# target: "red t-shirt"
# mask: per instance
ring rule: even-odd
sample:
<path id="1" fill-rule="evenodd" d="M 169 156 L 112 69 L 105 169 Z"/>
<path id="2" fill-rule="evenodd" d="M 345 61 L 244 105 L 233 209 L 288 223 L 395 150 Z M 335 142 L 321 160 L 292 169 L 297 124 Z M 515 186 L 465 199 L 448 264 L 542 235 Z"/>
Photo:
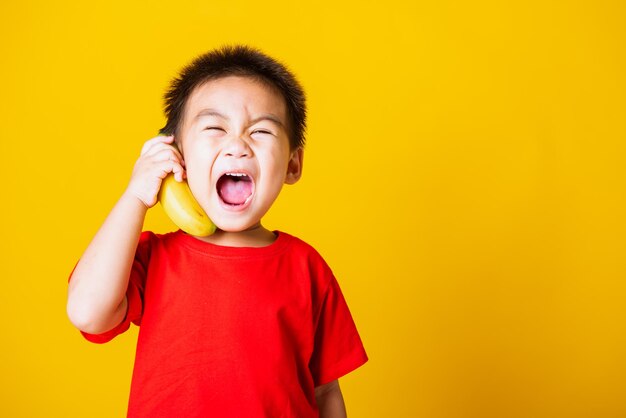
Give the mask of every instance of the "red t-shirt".
<path id="1" fill-rule="evenodd" d="M 336 280 L 327 264 L 311 246 L 286 233 L 278 232 L 276 241 L 267 247 L 225 247 L 207 243 L 178 231 L 162 235 L 146 232 L 141 235 L 127 290 L 128 312 L 124 321 L 112 330 L 100 335 L 82 334 L 91 342 L 104 343 L 128 329 L 131 322 L 140 325 L 128 410 L 128 417 L 318 417 L 313 387 L 335 380 L 365 363 L 367 356 L 347 305 Z"/>

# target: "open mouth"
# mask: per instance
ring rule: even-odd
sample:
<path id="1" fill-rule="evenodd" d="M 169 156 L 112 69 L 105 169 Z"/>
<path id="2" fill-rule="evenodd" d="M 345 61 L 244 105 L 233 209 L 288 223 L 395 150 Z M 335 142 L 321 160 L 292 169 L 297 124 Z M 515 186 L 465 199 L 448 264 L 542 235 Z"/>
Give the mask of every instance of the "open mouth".
<path id="1" fill-rule="evenodd" d="M 216 185 L 218 194 L 221 200 L 227 205 L 233 207 L 240 207 L 249 202 L 253 194 L 254 188 L 254 184 L 250 176 L 244 173 L 236 172 L 230 172 L 222 175 L 218 180 Z"/>

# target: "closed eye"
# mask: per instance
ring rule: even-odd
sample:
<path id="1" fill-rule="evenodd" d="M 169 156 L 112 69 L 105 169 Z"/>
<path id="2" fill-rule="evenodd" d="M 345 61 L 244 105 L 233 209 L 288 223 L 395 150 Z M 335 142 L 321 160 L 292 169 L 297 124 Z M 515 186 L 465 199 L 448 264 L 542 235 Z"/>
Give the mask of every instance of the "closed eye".
<path id="1" fill-rule="evenodd" d="M 269 131 L 265 130 L 254 130 L 252 133 L 252 134 L 257 133 L 273 135 L 273 133 Z"/>
<path id="2" fill-rule="evenodd" d="M 225 131 L 224 129 L 220 127 L 210 126 L 208 127 L 207 127 L 203 130 L 218 130 Z"/>

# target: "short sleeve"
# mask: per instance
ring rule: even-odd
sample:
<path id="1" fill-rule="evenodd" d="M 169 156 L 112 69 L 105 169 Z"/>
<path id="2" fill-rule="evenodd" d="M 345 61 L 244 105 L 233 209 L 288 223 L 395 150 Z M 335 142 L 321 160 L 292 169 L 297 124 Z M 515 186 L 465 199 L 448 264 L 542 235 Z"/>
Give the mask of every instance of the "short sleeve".
<path id="1" fill-rule="evenodd" d="M 100 344 L 108 342 L 118 335 L 123 333 L 129 329 L 131 323 L 140 326 L 143 309 L 143 294 L 150 255 L 150 245 L 153 232 L 145 231 L 141 234 L 130 274 L 128 287 L 126 292 L 127 302 L 127 312 L 122 322 L 112 329 L 100 334 L 91 334 L 80 331 L 84 338 L 91 342 Z"/>
<path id="2" fill-rule="evenodd" d="M 328 383 L 341 377 L 354 370 L 367 362 L 368 358 L 349 309 L 337 281 L 333 276 L 330 281 L 324 296 L 316 327 L 313 353 L 310 362 L 310 369 L 316 386 Z"/>

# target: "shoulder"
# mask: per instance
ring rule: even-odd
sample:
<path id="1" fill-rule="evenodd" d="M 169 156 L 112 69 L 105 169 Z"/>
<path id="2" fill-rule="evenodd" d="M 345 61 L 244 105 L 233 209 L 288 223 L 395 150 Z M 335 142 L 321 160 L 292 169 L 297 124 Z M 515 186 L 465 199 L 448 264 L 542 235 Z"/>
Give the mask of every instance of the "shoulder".
<path id="1" fill-rule="evenodd" d="M 298 254 L 311 260 L 312 261 L 322 262 L 325 263 L 323 258 L 319 251 L 310 244 L 302 239 L 295 236 L 282 231 L 276 231 L 284 242 L 291 253 Z"/>
<path id="2" fill-rule="evenodd" d="M 139 240 L 141 242 L 145 242 L 154 241 L 152 242 L 161 241 L 169 241 L 175 239 L 179 234 L 180 236 L 181 231 L 176 231 L 164 233 L 156 233 L 150 230 L 146 230 L 141 232 Z"/>
<path id="3" fill-rule="evenodd" d="M 334 274 L 331 268 L 319 251 L 310 244 L 302 239 L 284 232 L 278 231 L 283 236 L 281 237 L 285 242 L 288 250 L 286 252 L 291 262 L 299 266 L 298 270 L 304 275 L 308 276 L 310 280 L 314 283 L 314 287 L 322 290 L 327 288 L 331 281 L 335 280 Z"/>
<path id="4" fill-rule="evenodd" d="M 151 252 L 155 248 L 161 246 L 167 247 L 169 246 L 176 245 L 177 241 L 178 231 L 174 232 L 162 233 L 156 233 L 150 230 L 146 230 L 141 232 L 139 239 L 137 248 L 138 252 Z"/>

